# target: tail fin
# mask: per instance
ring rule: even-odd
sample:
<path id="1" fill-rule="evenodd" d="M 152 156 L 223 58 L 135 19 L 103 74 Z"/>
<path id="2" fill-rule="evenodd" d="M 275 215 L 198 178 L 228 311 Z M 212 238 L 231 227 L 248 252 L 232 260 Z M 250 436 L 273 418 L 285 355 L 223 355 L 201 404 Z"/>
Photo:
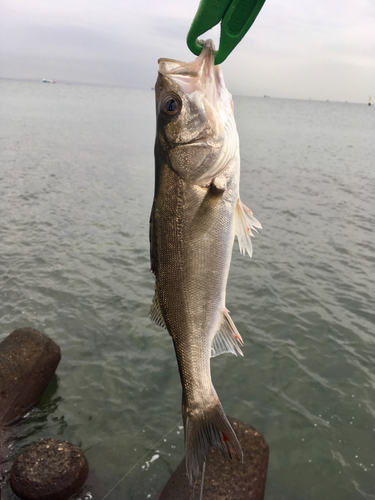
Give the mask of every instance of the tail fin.
<path id="1" fill-rule="evenodd" d="M 185 431 L 185 441 L 186 469 L 190 485 L 198 477 L 210 447 L 220 450 L 224 457 L 227 453 L 230 459 L 234 454 L 239 461 L 243 462 L 243 453 L 239 442 L 229 422 L 219 401 L 215 405 L 197 416 L 187 414 L 183 405 L 183 411 Z"/>

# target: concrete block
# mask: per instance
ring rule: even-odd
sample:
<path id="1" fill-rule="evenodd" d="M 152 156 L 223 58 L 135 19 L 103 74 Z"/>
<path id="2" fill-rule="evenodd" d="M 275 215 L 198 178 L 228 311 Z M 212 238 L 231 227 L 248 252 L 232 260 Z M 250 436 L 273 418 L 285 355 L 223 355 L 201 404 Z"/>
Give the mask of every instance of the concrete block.
<path id="1" fill-rule="evenodd" d="M 15 330 L 0 343 L 0 427 L 11 423 L 19 418 L 40 399 L 47 387 L 61 359 L 61 352 L 59 347 L 48 337 L 42 333 L 31 328 L 21 328 Z"/>
<path id="2" fill-rule="evenodd" d="M 21 500 L 67 500 L 80 491 L 88 475 L 88 463 L 81 449 L 71 443 L 48 439 L 36 443 L 27 448 L 23 453 L 19 455 L 13 464 L 10 474 L 10 484 L 12 489 Z"/>

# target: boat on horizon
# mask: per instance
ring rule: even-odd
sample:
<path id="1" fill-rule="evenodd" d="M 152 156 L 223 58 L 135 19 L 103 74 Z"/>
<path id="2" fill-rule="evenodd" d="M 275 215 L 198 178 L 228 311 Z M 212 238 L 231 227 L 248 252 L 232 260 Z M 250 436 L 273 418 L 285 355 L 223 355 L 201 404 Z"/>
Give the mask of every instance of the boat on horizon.
<path id="1" fill-rule="evenodd" d="M 42 82 L 45 83 L 55 83 L 57 82 L 52 80 L 46 79 L 42 79 Z"/>

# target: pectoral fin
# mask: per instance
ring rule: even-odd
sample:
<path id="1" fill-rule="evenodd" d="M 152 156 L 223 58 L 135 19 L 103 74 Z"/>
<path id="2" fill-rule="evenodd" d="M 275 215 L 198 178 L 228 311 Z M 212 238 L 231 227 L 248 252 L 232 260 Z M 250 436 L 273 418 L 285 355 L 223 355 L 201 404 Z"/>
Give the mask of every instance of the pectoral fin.
<path id="1" fill-rule="evenodd" d="M 215 178 L 210 185 L 206 187 L 206 194 L 202 202 L 193 219 L 190 230 L 190 238 L 193 240 L 202 236 L 208 232 L 217 219 L 217 209 L 220 202 L 221 202 L 222 196 L 225 190 L 225 184 L 220 182 Z"/>
<path id="2" fill-rule="evenodd" d="M 258 220 L 253 216 L 252 211 L 243 204 L 238 197 L 234 213 L 235 233 L 238 239 L 240 251 L 244 256 L 247 250 L 247 252 L 251 258 L 252 254 L 252 245 L 250 236 L 253 236 L 252 230 L 257 232 L 256 228 L 262 228 L 262 227 Z"/>
<path id="3" fill-rule="evenodd" d="M 216 334 L 212 342 L 211 351 L 211 358 L 221 354 L 226 353 L 232 353 L 236 355 L 238 351 L 238 353 L 243 356 L 243 354 L 238 344 L 243 345 L 243 340 L 230 317 L 227 309 L 224 309 L 223 315 L 221 323 L 219 329 Z"/>

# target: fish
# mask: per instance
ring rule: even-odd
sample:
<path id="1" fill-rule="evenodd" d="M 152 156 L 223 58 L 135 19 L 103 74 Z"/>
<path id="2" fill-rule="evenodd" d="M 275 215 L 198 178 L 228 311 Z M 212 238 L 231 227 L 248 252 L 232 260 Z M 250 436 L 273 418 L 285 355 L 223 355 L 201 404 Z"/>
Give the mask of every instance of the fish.
<path id="1" fill-rule="evenodd" d="M 234 240 L 237 235 L 241 253 L 252 255 L 251 231 L 262 227 L 250 210 L 241 202 L 239 194 L 240 165 L 239 142 L 234 115 L 232 96 L 226 88 L 220 66 L 214 65 L 215 49 L 213 40 L 206 40 L 200 55 L 193 61 L 188 63 L 171 59 L 159 59 L 158 77 L 155 87 L 156 117 L 155 160 L 155 188 L 150 220 L 150 249 L 151 269 L 155 276 L 155 292 L 150 311 L 150 318 L 158 325 L 167 329 L 173 341 L 182 387 L 182 412 L 184 428 L 186 471 L 190 485 L 198 478 L 210 447 L 220 450 L 222 454 L 244 461 L 241 446 L 225 413 L 211 379 L 210 358 L 226 352 L 243 354 L 240 347 L 243 341 L 230 316 L 225 303 L 227 282 Z"/>

